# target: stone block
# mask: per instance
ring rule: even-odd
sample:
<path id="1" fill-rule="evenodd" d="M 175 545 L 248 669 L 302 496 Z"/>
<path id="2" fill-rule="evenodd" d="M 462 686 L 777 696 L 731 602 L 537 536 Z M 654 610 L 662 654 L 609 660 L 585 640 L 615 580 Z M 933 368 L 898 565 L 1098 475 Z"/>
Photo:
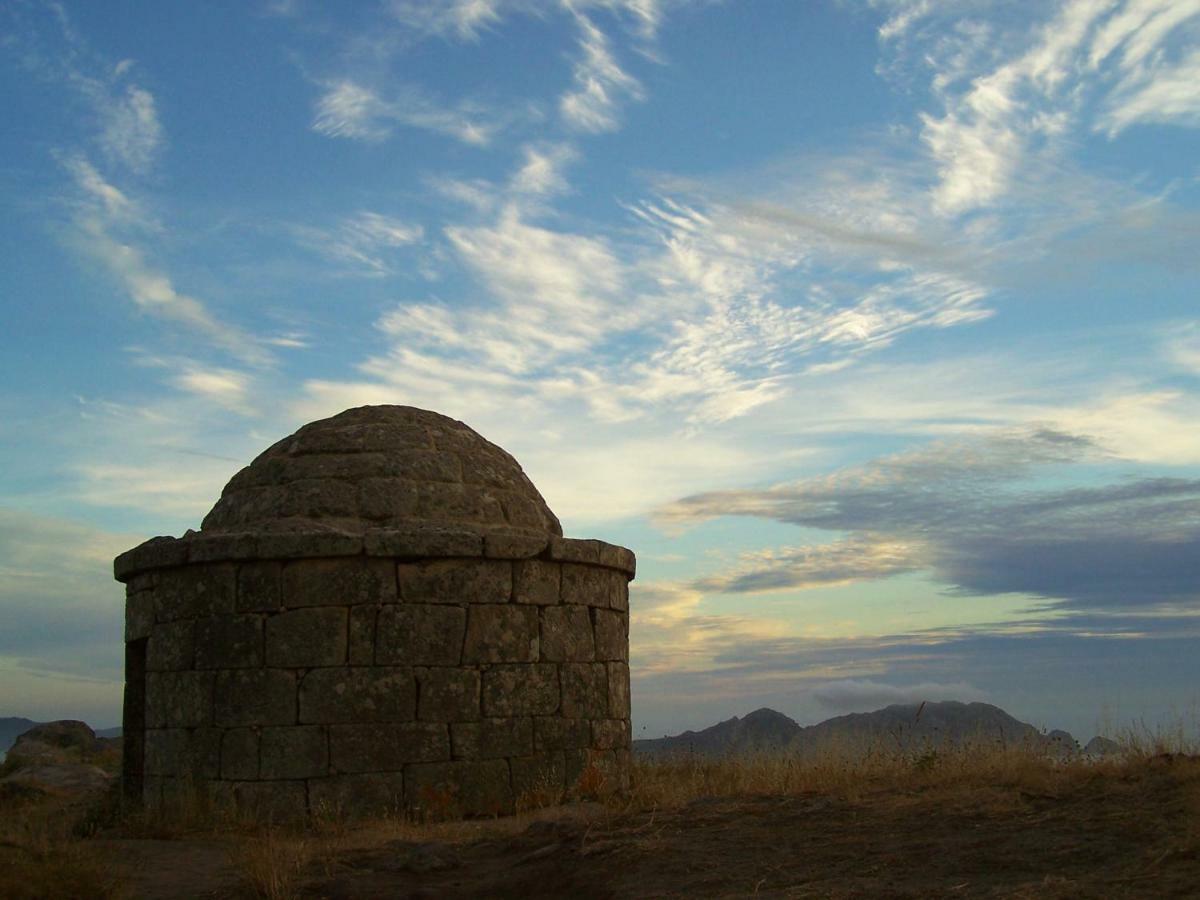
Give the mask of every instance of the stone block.
<path id="1" fill-rule="evenodd" d="M 619 788 L 620 782 L 619 774 L 616 769 L 614 750 L 564 750 L 565 778 L 568 799 L 585 799 L 606 796 Z"/>
<path id="2" fill-rule="evenodd" d="M 147 671 L 176 671 L 192 669 L 194 660 L 194 623 L 188 620 L 156 625 L 150 634 L 147 646 L 146 665 Z"/>
<path id="3" fill-rule="evenodd" d="M 610 609 L 627 613 L 629 609 L 629 589 L 628 582 L 621 573 L 617 573 L 617 577 L 613 578 L 608 593 Z"/>
<path id="4" fill-rule="evenodd" d="M 394 816 L 403 811 L 403 792 L 404 780 L 401 772 L 346 774 L 323 778 L 316 778 L 308 780 L 308 796 L 310 812 L 317 821 L 326 820 L 334 822 L 372 817 Z"/>
<path id="5" fill-rule="evenodd" d="M 468 522 L 491 526 L 503 526 L 507 524 L 503 509 L 491 490 L 482 486 L 447 483 L 425 482 L 418 484 L 418 516 L 424 519 Z"/>
<path id="6" fill-rule="evenodd" d="M 430 449 L 412 448 L 408 449 L 393 450 L 387 454 L 389 470 L 386 474 L 420 483 L 439 482 L 458 484 L 463 481 L 463 470 L 459 459 L 456 455 Z"/>
<path id="7" fill-rule="evenodd" d="M 297 713 L 296 675 L 292 672 L 276 669 L 242 669 L 217 672 L 216 677 L 215 706 L 216 724 L 224 727 L 248 725 L 295 725 Z"/>
<path id="8" fill-rule="evenodd" d="M 549 662 L 590 661 L 595 658 L 595 650 L 592 623 L 587 606 L 557 606 L 542 609 L 540 617 L 540 660 Z"/>
<path id="9" fill-rule="evenodd" d="M 490 532 L 484 536 L 484 555 L 489 558 L 516 560 L 523 560 L 538 556 L 547 548 L 549 541 L 547 536 L 532 535 L 521 532 Z"/>
<path id="10" fill-rule="evenodd" d="M 629 665 L 624 662 L 608 662 L 607 667 L 608 695 L 608 718 L 630 719 L 630 684 Z"/>
<path id="11" fill-rule="evenodd" d="M 360 604 L 394 603 L 396 599 L 395 567 L 385 559 L 357 558 L 296 560 L 287 564 L 282 572 L 283 605 L 288 608 L 320 606 L 348 606 Z"/>
<path id="12" fill-rule="evenodd" d="M 295 668 L 343 665 L 347 659 L 348 610 L 344 608 L 322 607 L 295 609 L 271 615 L 266 622 L 266 660 L 268 667 Z"/>
<path id="13" fill-rule="evenodd" d="M 220 778 L 227 780 L 256 780 L 259 776 L 259 734 L 257 729 L 248 727 L 244 728 L 225 729 L 222 736 L 220 752 Z"/>
<path id="14" fill-rule="evenodd" d="M 456 557 L 473 558 L 480 557 L 483 552 L 483 537 L 479 531 L 463 528 L 422 527 L 374 528 L 364 535 L 363 545 L 367 555 L 407 559 L 416 559 L 426 557 Z"/>
<path id="15" fill-rule="evenodd" d="M 435 668 L 420 668 L 416 670 L 418 701 L 417 718 L 422 721 L 437 722 L 471 722 L 480 717 L 480 674 L 477 670 L 439 667 Z"/>
<path id="16" fill-rule="evenodd" d="M 463 646 L 463 664 L 470 664 L 490 662 L 508 663 L 517 662 L 532 662 L 538 659 L 539 645 L 539 629 L 538 608 L 530 606 L 507 604 L 503 605 L 476 605 L 469 607 L 465 640 Z"/>
<path id="17" fill-rule="evenodd" d="M 541 605 L 557 605 L 560 601 L 561 577 L 561 564 L 538 560 L 522 560 L 514 563 L 514 579 L 513 600 L 518 603 Z"/>
<path id="18" fill-rule="evenodd" d="M 188 557 L 190 563 L 218 561 L 255 559 L 258 555 L 257 536 L 248 532 L 235 533 L 209 534 L 200 533 L 189 538 Z"/>
<path id="19" fill-rule="evenodd" d="M 260 748 L 260 779 L 296 779 L 328 775 L 329 764 L 329 741 L 325 726 L 301 726 L 269 727 L 262 729 Z"/>
<path id="20" fill-rule="evenodd" d="M 626 548 L 601 542 L 599 560 L 601 565 L 619 570 L 629 578 L 633 578 L 636 573 L 636 558 L 633 552 Z"/>
<path id="21" fill-rule="evenodd" d="M 506 717 L 528 715 L 550 715 L 556 713 L 559 707 L 559 685 L 558 666 L 550 663 L 495 665 L 484 669 L 482 683 L 483 715 L 490 717 Z"/>
<path id="22" fill-rule="evenodd" d="M 415 717 L 416 697 L 414 676 L 410 668 L 374 667 L 339 667 L 315 669 L 307 673 L 301 681 L 299 699 L 299 717 L 302 724 L 324 724 L 358 722 L 409 722 Z"/>
<path id="23" fill-rule="evenodd" d="M 155 776 L 181 776 L 187 771 L 187 759 L 190 752 L 190 730 L 185 728 L 153 729 L 146 729 L 144 737 L 145 744 L 144 769 L 146 775 Z"/>
<path id="24" fill-rule="evenodd" d="M 507 718 L 485 718 L 478 721 L 455 723 L 450 726 L 453 756 L 457 759 L 489 759 L 532 754 L 534 749 L 532 720 L 528 717 L 511 717 Z"/>
<path id="25" fill-rule="evenodd" d="M 533 501 L 519 492 L 507 491 L 497 491 L 496 495 L 501 505 L 507 523 L 510 527 L 535 531 L 543 531 L 547 523 L 542 509 Z"/>
<path id="26" fill-rule="evenodd" d="M 607 661 L 628 661 L 628 614 L 609 609 L 593 608 L 591 612 L 594 622 L 596 659 Z"/>
<path id="27" fill-rule="evenodd" d="M 125 582 L 136 574 L 147 570 L 184 565 L 187 561 L 187 546 L 185 542 L 169 536 L 158 536 L 149 540 L 138 546 L 117 556 L 114 561 L 114 577 L 119 581 Z"/>
<path id="28" fill-rule="evenodd" d="M 398 447 L 431 448 L 429 434 L 422 425 L 403 423 L 361 422 L 354 425 L 332 429 L 303 427 L 287 440 L 287 455 L 294 456 L 317 453 L 374 452 L 392 452 Z"/>
<path id="29" fill-rule="evenodd" d="M 158 578 L 158 573 L 151 571 L 131 576 L 126 583 L 126 595 L 130 596 L 138 592 L 151 590 L 156 586 Z"/>
<path id="30" fill-rule="evenodd" d="M 383 606 L 378 613 L 375 655 L 376 663 L 384 664 L 427 665 L 456 665 L 460 663 L 467 616 L 466 610 L 461 607 L 420 603 Z"/>
<path id="31" fill-rule="evenodd" d="M 237 593 L 235 606 L 238 612 L 273 612 L 281 609 L 281 580 L 282 564 L 274 561 L 257 561 L 245 563 L 239 567 L 237 577 Z"/>
<path id="32" fill-rule="evenodd" d="M 141 590 L 129 594 L 126 599 L 125 614 L 125 633 L 124 638 L 126 642 L 148 638 L 154 626 L 155 620 L 155 598 L 152 590 Z"/>
<path id="33" fill-rule="evenodd" d="M 569 718 L 586 718 L 590 719 L 607 717 L 609 705 L 606 664 L 602 663 L 564 663 L 561 668 L 562 692 L 561 714 Z"/>
<path id="34" fill-rule="evenodd" d="M 595 566 L 572 564 L 563 564 L 562 569 L 562 603 L 587 605 L 595 607 L 612 608 L 614 595 L 626 584 L 625 578 L 620 572 Z"/>
<path id="35" fill-rule="evenodd" d="M 591 746 L 598 749 L 613 749 L 622 748 L 627 749 L 631 747 L 631 725 L 629 719 L 601 719 L 592 721 L 592 735 Z"/>
<path id="36" fill-rule="evenodd" d="M 399 771 L 408 763 L 449 760 L 450 752 L 448 726 L 444 724 L 409 722 L 363 725 L 335 725 L 330 727 L 330 764 L 334 773 L 349 773 Z"/>
<path id="37" fill-rule="evenodd" d="M 166 570 L 160 573 L 158 586 L 155 591 L 156 617 L 160 623 L 230 614 L 234 611 L 236 589 L 235 566 L 231 563 L 212 563 L 184 568 Z"/>
<path id="38" fill-rule="evenodd" d="M 405 804 L 417 817 L 437 819 L 465 816 L 494 816 L 511 814 L 514 809 L 508 763 L 502 759 L 416 764 L 405 767 Z"/>
<path id="39" fill-rule="evenodd" d="M 363 540 L 360 536 L 333 530 L 325 530 L 320 532 L 274 533 L 264 533 L 259 535 L 259 554 L 264 559 L 312 559 L 324 557 L 351 557 L 363 553 Z"/>
<path id="40" fill-rule="evenodd" d="M 616 781 L 615 788 L 622 792 L 628 792 L 631 787 L 632 765 L 632 750 L 627 748 L 618 748 L 611 751 L 616 769 L 615 776 Z"/>
<path id="41" fill-rule="evenodd" d="M 596 565 L 600 563 L 601 549 L 602 543 L 591 539 L 577 539 L 557 537 L 551 540 L 549 548 L 550 559 L 573 563 L 583 563 Z"/>
<path id="42" fill-rule="evenodd" d="M 565 780 L 566 771 L 564 755 L 561 751 L 557 751 L 509 759 L 512 788 L 518 807 L 531 808 L 559 803 L 566 787 Z"/>
<path id="43" fill-rule="evenodd" d="M 200 669 L 225 669 L 259 667 L 263 664 L 262 620 L 257 614 L 199 620 L 195 624 L 195 668 Z"/>
<path id="44" fill-rule="evenodd" d="M 297 480 L 289 483 L 285 489 L 277 489 L 271 504 L 270 518 L 301 518 L 305 519 L 354 518 L 358 511 L 358 496 L 356 486 L 352 483 L 329 479 L 315 478 Z"/>
<path id="45" fill-rule="evenodd" d="M 475 559 L 469 560 L 445 559 L 416 563 L 400 564 L 397 569 L 400 596 L 406 603 L 451 603 L 474 604 L 508 603 L 512 593 L 512 564 L 502 560 Z"/>
<path id="46" fill-rule="evenodd" d="M 210 672 L 148 672 L 146 676 L 146 728 L 189 727 L 212 725 L 214 675 Z"/>
<path id="47" fill-rule="evenodd" d="M 415 517 L 417 513 L 418 497 L 417 485 L 411 481 L 404 481 L 393 478 L 364 478 L 359 483 L 359 510 L 362 518 L 376 522 L 387 523 L 402 519 Z"/>
<path id="48" fill-rule="evenodd" d="M 350 608 L 348 657 L 350 665 L 372 665 L 375 661 L 376 622 L 379 608 L 372 606 L 361 605 Z"/>
<path id="49" fill-rule="evenodd" d="M 555 716 L 534 718 L 534 746 L 537 751 L 544 751 L 588 748 L 591 743 L 591 723 L 588 719 L 566 718 Z"/>

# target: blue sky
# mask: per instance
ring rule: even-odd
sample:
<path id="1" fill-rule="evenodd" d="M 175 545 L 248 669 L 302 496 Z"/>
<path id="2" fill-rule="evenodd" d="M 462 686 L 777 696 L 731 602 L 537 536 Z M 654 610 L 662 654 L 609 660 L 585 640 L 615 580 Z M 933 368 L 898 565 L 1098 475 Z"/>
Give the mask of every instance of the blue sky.
<path id="1" fill-rule="evenodd" d="M 606 538 L 638 552 L 631 627 L 635 735 L 673 733 L 769 705 L 805 722 L 904 700 L 985 699 L 1033 723 L 1077 732 L 1200 718 L 1200 268 L 1200 0 L 717 2 L 710 0 L 460 0 L 334 4 L 62 3 L 10 0 L 0 12 L 0 240 L 7 249 L 0 276 L 0 714 L 120 720 L 122 590 L 111 578 L 111 556 L 151 536 L 194 528 L 238 467 L 304 422 L 366 403 L 408 403 L 459 417 L 518 457 L 572 536 Z"/>

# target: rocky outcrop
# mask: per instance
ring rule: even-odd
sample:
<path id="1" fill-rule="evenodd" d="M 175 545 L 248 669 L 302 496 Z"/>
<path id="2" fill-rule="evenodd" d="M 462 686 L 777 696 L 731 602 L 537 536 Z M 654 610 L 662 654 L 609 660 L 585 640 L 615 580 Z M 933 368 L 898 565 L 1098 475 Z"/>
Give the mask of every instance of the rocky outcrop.
<path id="1" fill-rule="evenodd" d="M 17 795 L 33 793 L 47 793 L 63 795 L 78 795 L 104 792 L 113 782 L 120 757 L 120 741 L 113 739 L 97 738 L 93 730 L 81 721 L 61 720 L 35 726 L 18 737 L 0 768 L 0 795 Z"/>

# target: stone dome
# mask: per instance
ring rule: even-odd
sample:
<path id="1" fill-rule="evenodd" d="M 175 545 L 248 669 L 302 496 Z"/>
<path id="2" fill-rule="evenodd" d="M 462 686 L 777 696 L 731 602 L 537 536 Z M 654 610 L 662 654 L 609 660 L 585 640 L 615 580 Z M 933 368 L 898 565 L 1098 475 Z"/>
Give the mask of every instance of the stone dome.
<path id="1" fill-rule="evenodd" d="M 373 529 L 451 526 L 489 532 L 515 532 L 541 536 L 562 536 L 560 522 L 514 458 L 463 423 L 434 412 L 405 406 L 380 405 L 359 407 L 308 424 L 271 446 L 232 478 L 201 525 L 201 533 L 340 531 L 357 534 Z"/>

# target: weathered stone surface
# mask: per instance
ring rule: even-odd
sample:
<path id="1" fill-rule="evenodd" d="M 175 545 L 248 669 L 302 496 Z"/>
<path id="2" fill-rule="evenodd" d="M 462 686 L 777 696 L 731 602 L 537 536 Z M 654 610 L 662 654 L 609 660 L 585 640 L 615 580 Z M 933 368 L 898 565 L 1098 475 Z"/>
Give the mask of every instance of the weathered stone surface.
<path id="1" fill-rule="evenodd" d="M 276 669 L 243 669 L 217 672 L 214 703 L 216 724 L 222 726 L 259 725 L 286 725 L 296 723 L 296 677 L 293 672 Z"/>
<path id="2" fill-rule="evenodd" d="M 146 676 L 146 728 L 194 727 L 213 724 L 213 689 L 214 677 L 212 672 L 148 672 Z"/>
<path id="3" fill-rule="evenodd" d="M 600 562 L 602 542 L 589 539 L 575 539 L 558 537 L 550 540 L 549 553 L 551 559 L 565 562 L 593 564 L 597 566 Z"/>
<path id="4" fill-rule="evenodd" d="M 354 556 L 363 552 L 363 540 L 361 535 L 331 529 L 311 532 L 266 532 L 259 535 L 259 554 L 264 559 L 326 558 Z"/>
<path id="5" fill-rule="evenodd" d="M 510 527 L 541 531 L 544 526 L 544 522 L 542 513 L 538 506 L 522 494 L 509 491 L 497 491 L 496 495 L 501 505 L 505 519 Z"/>
<path id="6" fill-rule="evenodd" d="M 511 758 L 510 765 L 512 789 L 519 806 L 538 806 L 559 802 L 564 791 L 566 770 L 564 755 L 561 751 L 557 751 L 528 756 Z"/>
<path id="7" fill-rule="evenodd" d="M 534 717 L 534 746 L 537 751 L 580 749 L 589 747 L 591 739 L 591 723 L 588 719 L 566 718 L 555 716 Z"/>
<path id="8" fill-rule="evenodd" d="M 329 765 L 329 739 L 325 726 L 287 726 L 263 728 L 261 733 L 260 756 L 260 777 L 264 779 L 296 779 L 327 775 Z"/>
<path id="9" fill-rule="evenodd" d="M 592 737 L 591 746 L 600 749 L 631 748 L 631 728 L 629 719 L 602 719 L 592 721 Z"/>
<path id="10" fill-rule="evenodd" d="M 557 563 L 538 560 L 525 560 L 514 563 L 514 579 L 513 600 L 518 603 L 542 605 L 557 605 L 560 601 L 561 577 L 561 566 Z"/>
<path id="11" fill-rule="evenodd" d="M 379 611 L 377 607 L 369 606 L 356 606 L 351 608 L 349 622 L 349 641 L 348 652 L 350 665 L 372 665 L 375 661 L 376 620 Z"/>
<path id="12" fill-rule="evenodd" d="M 419 603 L 386 606 L 379 610 L 376 643 L 376 662 L 382 664 L 427 665 L 458 665 L 461 658 L 467 615 L 466 610 L 461 607 Z"/>
<path id="13" fill-rule="evenodd" d="M 287 668 L 334 666 L 344 664 L 347 658 L 347 632 L 348 612 L 346 608 L 325 607 L 288 610 L 271 616 L 266 620 L 266 661 L 268 666 Z"/>
<path id="14" fill-rule="evenodd" d="M 596 608 L 591 610 L 595 628 L 595 656 L 596 660 L 615 661 L 628 661 L 628 618 L 627 614 L 609 609 Z"/>
<path id="15" fill-rule="evenodd" d="M 586 605 L 609 608 L 613 607 L 613 597 L 625 583 L 625 577 L 619 572 L 601 567 L 567 563 L 562 566 L 562 590 L 561 595 L 563 603 Z"/>
<path id="16" fill-rule="evenodd" d="M 610 587 L 609 594 L 609 604 L 612 609 L 628 613 L 629 607 L 629 595 L 628 580 L 623 577 L 614 579 L 614 584 Z"/>
<path id="17" fill-rule="evenodd" d="M 438 722 L 470 722 L 480 717 L 480 674 L 478 670 L 440 667 L 436 668 L 418 668 L 415 673 L 417 682 L 418 700 L 417 718 L 423 721 Z"/>
<path id="18" fill-rule="evenodd" d="M 528 559 L 537 556 L 548 547 L 549 536 L 532 535 L 522 532 L 489 532 L 484 537 L 484 555 L 489 558 L 516 560 Z"/>
<path id="19" fill-rule="evenodd" d="M 398 406 L 375 406 L 352 410 L 308 425 L 272 446 L 232 479 L 202 525 L 202 533 L 278 530 L 278 526 L 331 525 L 362 530 L 362 523 L 372 520 L 400 525 L 416 523 L 467 523 L 508 529 L 510 520 L 533 532 L 561 534 L 561 527 L 514 459 L 465 426 L 435 413 Z M 404 494 L 390 490 L 379 479 L 415 485 L 418 494 L 415 511 L 408 502 L 393 502 Z M 502 494 L 521 510 L 506 512 L 494 494 Z M 351 425 L 348 415 L 361 419 Z"/>
<path id="20" fill-rule="evenodd" d="M 434 526 L 382 528 L 368 530 L 363 537 L 364 548 L 367 555 L 410 559 L 430 557 L 452 557 L 473 558 L 482 555 L 483 537 L 479 529 L 453 528 Z"/>
<path id="21" fill-rule="evenodd" d="M 620 789 L 623 781 L 622 773 L 617 770 L 615 750 L 586 750 L 564 751 L 565 777 L 568 798 L 589 798 L 606 796 Z"/>
<path id="22" fill-rule="evenodd" d="M 512 595 L 512 566 L 508 561 L 483 559 L 467 560 L 454 559 L 405 564 L 400 564 L 397 569 L 400 596 L 406 603 L 459 603 L 474 604 L 507 603 Z"/>
<path id="23" fill-rule="evenodd" d="M 636 559 L 634 553 L 626 548 L 609 544 L 601 543 L 599 555 L 599 561 L 601 565 L 616 569 L 624 573 L 629 578 L 633 578 L 636 573 Z"/>
<path id="24" fill-rule="evenodd" d="M 125 614 L 125 641 L 128 642 L 150 637 L 155 621 L 155 600 L 152 590 L 140 590 L 129 594 L 126 599 Z"/>
<path id="25" fill-rule="evenodd" d="M 418 485 L 412 481 L 381 477 L 364 479 L 358 483 L 359 497 L 359 514 L 365 519 L 375 522 L 385 522 L 412 518 L 417 515 L 418 505 Z"/>
<path id="26" fill-rule="evenodd" d="M 348 606 L 358 604 L 394 603 L 396 599 L 395 567 L 384 559 L 339 558 L 298 560 L 285 565 L 282 576 L 283 605 L 288 608 L 319 606 Z"/>
<path id="27" fill-rule="evenodd" d="M 257 729 L 246 727 L 246 728 L 223 729 L 220 753 L 220 778 L 228 780 L 253 780 L 259 778 L 259 734 Z"/>
<path id="28" fill-rule="evenodd" d="M 448 760 L 450 756 L 449 734 L 447 724 L 409 722 L 362 725 L 335 725 L 330 727 L 330 762 L 332 770 L 337 773 L 399 771 L 408 763 Z"/>
<path id="29" fill-rule="evenodd" d="M 623 662 L 608 662 L 607 667 L 608 695 L 608 715 L 612 718 L 630 719 L 630 681 L 628 664 Z"/>
<path id="30" fill-rule="evenodd" d="M 511 717 L 507 718 L 486 718 L 473 722 L 454 723 L 450 726 L 453 756 L 457 759 L 486 759 L 532 754 L 534 745 L 532 720 L 528 717 Z"/>
<path id="31" fill-rule="evenodd" d="M 559 687 L 558 666 L 550 663 L 538 663 L 521 665 L 493 665 L 484 670 L 482 683 L 483 715 L 490 717 L 506 717 L 526 715 L 549 715 L 555 713 L 559 706 Z"/>
<path id="32" fill-rule="evenodd" d="M 419 816 L 428 816 L 432 818 L 449 818 L 466 815 L 489 816 L 511 814 L 514 806 L 507 761 L 501 759 L 418 764 L 406 767 L 405 800 L 407 807 Z"/>
<path id="33" fill-rule="evenodd" d="M 142 571 L 182 565 L 187 562 L 187 546 L 182 540 L 166 536 L 158 536 L 116 557 L 114 561 L 114 577 L 119 581 L 126 581 Z"/>
<path id="34" fill-rule="evenodd" d="M 210 561 L 255 559 L 258 555 L 257 535 L 245 532 L 208 535 L 194 535 L 188 539 L 188 558 L 190 563 Z"/>
<path id="35" fill-rule="evenodd" d="M 277 561 L 243 563 L 238 569 L 236 607 L 238 612 L 271 612 L 279 610 L 281 606 L 281 579 L 282 565 Z"/>
<path id="36" fill-rule="evenodd" d="M 195 668 L 200 669 L 223 669 L 259 667 L 263 664 L 263 643 L 261 618 L 255 614 L 242 616 L 220 617 L 200 620 L 195 623 Z"/>
<path id="37" fill-rule="evenodd" d="M 541 638 L 540 657 L 542 661 L 558 662 L 571 661 L 591 661 L 595 656 L 592 624 L 588 608 L 579 606 L 558 606 L 541 609 L 540 634 Z"/>
<path id="38" fill-rule="evenodd" d="M 148 671 L 170 671 L 189 670 L 193 668 L 194 652 L 194 625 L 192 621 L 185 620 L 155 626 L 150 634 L 147 646 L 146 667 Z"/>
<path id="39" fill-rule="evenodd" d="M 609 703 L 606 665 L 602 663 L 565 663 L 561 665 L 562 691 L 561 715 L 571 718 L 606 718 Z"/>
<path id="40" fill-rule="evenodd" d="M 323 778 L 316 778 L 308 780 L 308 796 L 310 812 L 319 821 L 323 819 L 335 822 L 341 822 L 347 819 L 398 814 L 403 808 L 403 796 L 404 780 L 401 771 L 388 773 L 346 774 Z"/>
<path id="41" fill-rule="evenodd" d="M 488 662 L 531 662 L 538 659 L 539 643 L 538 608 L 530 606 L 506 604 L 502 605 L 474 605 L 469 608 L 465 641 L 463 647 L 463 664 L 469 664 Z"/>
<path id="42" fill-rule="evenodd" d="M 230 563 L 216 563 L 200 566 L 166 570 L 160 573 L 159 582 L 154 593 L 156 604 L 156 616 L 159 622 L 168 622 L 184 619 L 229 614 L 233 612 L 236 587 L 235 582 L 235 566 Z"/>
<path id="43" fill-rule="evenodd" d="M 185 777 L 200 779 L 217 777 L 219 769 L 220 730 L 211 728 L 172 728 L 168 729 L 148 729 L 145 733 L 145 774 L 153 776 Z"/>
<path id="44" fill-rule="evenodd" d="M 314 669 L 305 675 L 300 685 L 299 706 L 299 721 L 304 724 L 323 724 L 357 722 L 403 722 L 412 720 L 415 715 L 416 696 L 414 676 L 410 668 L 376 667 Z"/>

